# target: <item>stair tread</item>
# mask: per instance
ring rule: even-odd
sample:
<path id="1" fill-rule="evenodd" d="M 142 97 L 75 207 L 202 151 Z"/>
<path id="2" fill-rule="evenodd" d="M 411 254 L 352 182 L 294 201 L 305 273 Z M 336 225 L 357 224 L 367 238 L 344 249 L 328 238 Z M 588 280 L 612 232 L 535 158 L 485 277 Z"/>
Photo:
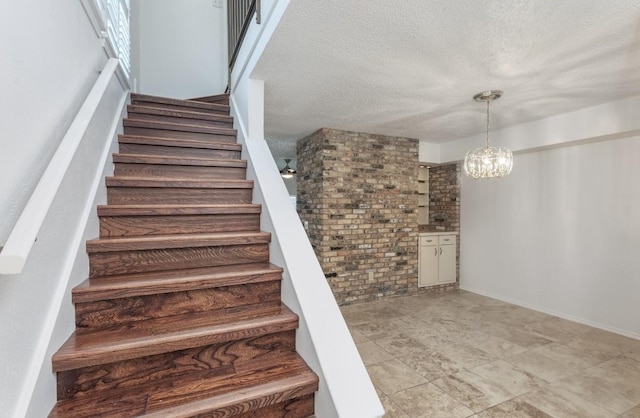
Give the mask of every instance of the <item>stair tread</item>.
<path id="1" fill-rule="evenodd" d="M 167 417 L 178 418 L 210 413 L 217 410 L 225 411 L 224 415 L 218 416 L 230 417 L 290 399 L 311 394 L 317 390 L 318 378 L 297 353 L 293 352 L 282 356 L 278 360 L 268 359 L 258 359 L 245 363 L 233 375 L 217 376 L 203 372 L 160 380 L 140 387 L 135 392 L 125 388 L 101 391 L 82 397 L 81 403 L 74 399 L 58 402 L 50 417 L 82 418 L 106 415 L 124 417 L 145 416 L 154 418 Z"/>
<path id="2" fill-rule="evenodd" d="M 242 145 L 235 143 L 218 142 L 199 139 L 171 138 L 158 137 L 142 135 L 129 135 L 121 134 L 119 137 L 119 143 L 137 144 L 154 145 L 174 147 L 199 148 L 222 150 L 241 151 L 242 149 Z"/>
<path id="3" fill-rule="evenodd" d="M 194 98 L 190 98 L 189 100 L 196 101 L 201 101 L 206 102 L 220 100 L 228 100 L 231 94 L 227 93 L 222 93 L 220 94 L 219 94 L 204 96 Z"/>
<path id="4" fill-rule="evenodd" d="M 228 232 L 185 234 L 151 235 L 124 237 L 106 237 L 88 240 L 86 244 L 87 253 L 118 251 L 135 251 L 155 249 L 180 248 L 188 248 L 233 245 L 238 245 L 262 243 L 269 243 L 271 239 L 271 234 L 267 232 L 246 232 Z"/>
<path id="5" fill-rule="evenodd" d="M 164 188 L 168 187 L 173 188 L 253 188 L 253 181 L 249 180 L 233 179 L 207 179 L 207 180 L 188 178 L 167 178 L 121 177 L 106 177 L 106 185 L 113 187 L 149 187 Z"/>
<path id="6" fill-rule="evenodd" d="M 298 325 L 298 316 L 284 305 L 259 304 L 230 308 L 222 311 L 190 313 L 166 317 L 143 320 L 96 330 L 76 330 L 57 352 L 52 356 L 53 368 L 56 372 L 75 369 L 179 350 L 276 332 L 295 329 Z"/>
<path id="7" fill-rule="evenodd" d="M 139 113 L 150 114 L 159 116 L 180 117 L 187 119 L 215 121 L 233 123 L 233 116 L 200 112 L 196 110 L 182 110 L 161 108 L 148 105 L 128 105 L 127 110 L 131 113 Z"/>
<path id="8" fill-rule="evenodd" d="M 139 101 L 165 104 L 182 106 L 210 110 L 214 111 L 229 112 L 229 106 L 199 101 L 178 99 L 156 96 L 135 93 L 131 93 L 131 98 L 132 102 Z"/>
<path id="9" fill-rule="evenodd" d="M 156 294 L 198 289 L 254 283 L 279 279 L 274 279 L 274 275 L 280 275 L 284 269 L 267 262 L 263 263 L 242 264 L 234 265 L 151 272 L 105 277 L 94 279 L 87 279 L 73 289 L 72 294 L 73 303 L 83 303 L 109 299 Z"/>
<path id="10" fill-rule="evenodd" d="M 153 121 L 142 119 L 125 118 L 122 124 L 126 127 L 137 127 L 151 129 L 169 130 L 179 132 L 194 132 L 230 136 L 236 137 L 237 133 L 236 129 L 218 127 L 214 127 L 190 124 L 186 122 L 184 123 Z"/>
<path id="11" fill-rule="evenodd" d="M 151 204 L 147 205 L 98 205 L 98 216 L 146 216 L 169 215 L 197 215 L 220 214 L 236 214 L 261 213 L 261 204 L 168 204 L 158 205 Z"/>
<path id="12" fill-rule="evenodd" d="M 223 167 L 232 167 L 246 168 L 247 164 L 246 160 L 230 159 L 220 159 L 201 157 L 173 157 L 160 155 L 116 153 L 113 156 L 113 163 L 128 163 L 151 164 L 174 165 L 212 166 Z"/>

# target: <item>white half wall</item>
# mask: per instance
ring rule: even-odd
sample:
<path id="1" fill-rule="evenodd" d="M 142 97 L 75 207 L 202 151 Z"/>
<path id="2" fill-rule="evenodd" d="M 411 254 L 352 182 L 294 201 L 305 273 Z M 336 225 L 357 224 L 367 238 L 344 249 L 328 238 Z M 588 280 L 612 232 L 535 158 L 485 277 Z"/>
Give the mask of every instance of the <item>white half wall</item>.
<path id="1" fill-rule="evenodd" d="M 483 294 L 640 339 L 640 279 L 640 258 L 638 252 L 640 245 L 640 137 L 625 138 L 545 150 L 516 155 L 513 172 L 506 178 L 498 180 L 474 180 L 463 176 L 461 198 L 461 249 L 460 284 L 463 289 Z"/>
<path id="2" fill-rule="evenodd" d="M 190 98 L 223 93 L 227 85 L 226 16 L 223 7 L 215 7 L 213 0 L 136 0 L 132 2 L 131 19 L 132 54 L 134 58 L 132 64 L 132 82 L 139 93 L 179 98 Z"/>
<path id="3" fill-rule="evenodd" d="M 8 3 L 0 17 L 0 50 L 2 54 L 2 64 L 0 68 L 0 89 L 2 96 L 0 107 L 0 245 L 3 245 L 62 138 L 106 62 L 106 55 L 85 13 L 80 1 L 48 2 L 27 0 Z"/>

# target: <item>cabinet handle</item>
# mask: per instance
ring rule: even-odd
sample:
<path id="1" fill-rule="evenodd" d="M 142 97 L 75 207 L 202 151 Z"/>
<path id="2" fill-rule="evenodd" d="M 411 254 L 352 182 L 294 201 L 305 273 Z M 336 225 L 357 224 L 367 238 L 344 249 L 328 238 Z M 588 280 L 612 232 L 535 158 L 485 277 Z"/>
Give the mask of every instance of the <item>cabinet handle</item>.
<path id="1" fill-rule="evenodd" d="M 438 252 L 437 248 L 434 247 L 434 256 L 437 256 L 437 250 Z"/>
<path id="2" fill-rule="evenodd" d="M 442 255 L 442 247 L 440 247 L 440 255 Z"/>

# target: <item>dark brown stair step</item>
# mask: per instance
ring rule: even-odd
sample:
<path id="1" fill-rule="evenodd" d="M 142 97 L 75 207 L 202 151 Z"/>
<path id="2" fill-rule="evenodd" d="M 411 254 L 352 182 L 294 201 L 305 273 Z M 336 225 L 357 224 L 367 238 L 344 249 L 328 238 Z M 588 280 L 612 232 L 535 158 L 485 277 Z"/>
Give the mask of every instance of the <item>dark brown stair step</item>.
<path id="1" fill-rule="evenodd" d="M 76 330 L 53 357 L 53 370 L 57 372 L 110 363 L 180 350 L 259 336 L 296 329 L 298 325 L 298 316 L 282 304 L 262 304 L 237 307 L 215 313 L 207 312 L 186 314 L 135 322 L 125 325 L 92 331 Z"/>
<path id="2" fill-rule="evenodd" d="M 174 123 L 158 121 L 124 119 L 124 134 L 129 135 L 147 136 L 173 138 L 197 139 L 206 140 L 217 142 L 223 142 L 236 143 L 236 130 L 232 129 L 185 124 L 186 123 Z"/>
<path id="3" fill-rule="evenodd" d="M 220 94 L 200 97 L 194 98 L 188 100 L 197 101 L 211 103 L 229 104 L 229 93 L 222 93 L 224 94 Z"/>
<path id="4" fill-rule="evenodd" d="M 90 263 L 89 278 L 115 275 L 187 268 L 209 267 L 264 262 L 269 260 L 269 250 L 270 234 L 261 232 L 235 232 L 232 233 L 157 235 L 133 237 L 104 238 L 87 241 L 86 245 Z"/>
<path id="5" fill-rule="evenodd" d="M 234 159 L 215 159 L 199 157 L 174 157 L 158 155 L 130 154 L 113 154 L 113 160 L 115 164 L 114 176 L 161 177 L 175 177 L 209 179 L 221 178 L 240 179 L 246 179 L 246 161 Z"/>
<path id="6" fill-rule="evenodd" d="M 88 279 L 72 290 L 72 303 L 86 303 L 104 300 L 192 290 L 204 289 L 229 286 L 237 286 L 276 280 L 281 280 L 282 268 L 269 263 L 254 263 L 237 265 L 142 273 L 92 279 Z"/>
<path id="7" fill-rule="evenodd" d="M 105 298 L 96 301 L 76 303 L 75 307 L 76 319 L 76 327 L 81 328 L 101 328 L 143 320 L 190 313 L 221 310 L 239 306 L 264 303 L 280 303 L 281 285 L 281 277 L 270 280 L 250 281 L 234 285 L 216 286 L 212 285 L 208 287 L 196 289 L 181 289 L 177 287 L 172 292 L 154 293 L 129 297 Z"/>
<path id="8" fill-rule="evenodd" d="M 162 155 L 176 157 L 198 157 L 218 159 L 239 159 L 242 146 L 236 143 L 218 143 L 209 141 L 142 136 L 128 135 L 119 135 L 119 153 L 153 155 Z"/>
<path id="9" fill-rule="evenodd" d="M 102 416 L 116 416 L 125 418 L 138 416 L 174 418 L 203 416 L 216 417 L 276 417 L 303 418 L 313 414 L 313 393 L 318 389 L 318 378 L 296 353 L 290 353 L 277 359 L 257 359 L 248 363 L 233 376 L 219 376 L 204 372 L 196 373 L 180 378 L 168 378 L 144 385 L 133 391 L 128 388 L 98 391 L 90 395 L 58 402 L 49 417 L 76 418 Z"/>
<path id="10" fill-rule="evenodd" d="M 147 105 L 171 109 L 186 110 L 192 110 L 200 112 L 210 113 L 229 114 L 229 107 L 230 106 L 216 103 L 208 103 L 200 101 L 184 100 L 162 97 L 132 93 L 131 102 L 135 105 Z"/>
<path id="11" fill-rule="evenodd" d="M 259 231 L 261 206 L 253 204 L 219 205 L 107 205 L 98 207 L 98 214 L 100 222 L 100 237 L 106 237 L 184 233 L 230 232 L 251 231 Z"/>
<path id="12" fill-rule="evenodd" d="M 205 374 L 209 378 L 216 376 L 232 376 L 239 370 L 246 368 L 245 363 L 268 359 L 277 363 L 277 357 L 289 354 L 295 351 L 295 330 L 285 331 L 191 348 L 115 362 L 65 371 L 57 372 L 58 392 L 58 400 L 78 398 L 90 395 L 92 391 L 101 391 L 128 388 L 138 389 L 139 385 L 152 383 L 161 379 L 182 378 L 189 373 Z"/>
<path id="13" fill-rule="evenodd" d="M 132 105 L 127 106 L 128 116 L 132 119 L 158 120 L 160 121 L 186 123 L 194 125 L 207 126 L 215 126 L 232 129 L 233 127 L 233 117 L 227 115 L 206 113 L 188 110 L 166 109 L 150 106 Z"/>
<path id="14" fill-rule="evenodd" d="M 178 179 L 172 178 L 151 178 L 110 177 L 106 179 L 108 204 L 219 204 L 249 204 L 252 200 L 253 182 L 248 180 L 227 179 L 211 180 Z"/>

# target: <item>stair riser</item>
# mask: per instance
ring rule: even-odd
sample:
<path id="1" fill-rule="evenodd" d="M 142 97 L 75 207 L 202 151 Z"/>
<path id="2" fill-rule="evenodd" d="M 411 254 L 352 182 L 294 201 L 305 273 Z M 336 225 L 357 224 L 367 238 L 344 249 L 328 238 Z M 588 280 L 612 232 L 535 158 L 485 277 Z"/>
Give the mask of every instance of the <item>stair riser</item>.
<path id="1" fill-rule="evenodd" d="M 174 248 L 132 251 L 116 251 L 89 253 L 90 269 L 90 278 L 120 274 L 145 272 L 146 271 L 174 270 L 187 268 L 208 267 L 250 263 L 267 262 L 269 258 L 268 244 L 252 244 L 248 245 L 241 245 L 183 248 Z"/>
<path id="2" fill-rule="evenodd" d="M 203 188 L 172 188 L 122 187 L 110 186 L 108 189 L 108 204 L 112 205 L 117 204 L 240 204 L 251 203 L 252 199 L 252 189 L 229 189 L 221 188 L 217 189 Z"/>
<path id="3" fill-rule="evenodd" d="M 147 136 L 167 138 L 194 139 L 212 141 L 210 142 L 229 143 L 236 143 L 236 135 L 225 135 L 205 133 L 184 131 L 169 130 L 148 128 L 133 127 L 125 126 L 124 129 L 124 135 L 130 135 Z"/>
<path id="4" fill-rule="evenodd" d="M 240 159 L 240 151 L 224 150 L 198 148 L 180 147 L 164 146 L 141 144 L 119 143 L 119 153 L 153 155 L 179 157 L 196 157 L 216 159 Z"/>
<path id="5" fill-rule="evenodd" d="M 259 357 L 263 358 L 276 357 L 282 353 L 295 351 L 295 330 L 290 330 L 244 339 L 137 358 L 124 361 L 57 373 L 59 399 L 69 399 L 82 396 L 86 393 L 95 391 L 129 387 L 134 388 L 144 384 L 162 379 L 181 376 L 190 373 L 202 373 L 209 377 L 232 375 L 237 367 L 248 361 Z"/>
<path id="6" fill-rule="evenodd" d="M 195 111 L 203 113 L 215 114 L 224 115 L 229 115 L 228 109 L 205 109 L 197 107 L 177 104 L 156 103 L 152 101 L 138 100 L 135 99 L 131 101 L 133 105 L 150 106 L 157 108 L 176 110 L 189 111 Z"/>
<path id="7" fill-rule="evenodd" d="M 238 232 L 258 232 L 260 228 L 260 214 L 216 214 L 212 215 L 191 215 L 169 216 L 126 216 L 100 217 L 100 237 L 108 237 L 138 236 L 187 233 Z"/>
<path id="8" fill-rule="evenodd" d="M 250 410 L 246 412 L 238 414 L 236 412 L 241 406 L 235 405 L 223 413 L 217 409 L 215 417 L 252 418 L 278 418 L 282 417 L 291 418 L 306 418 L 314 415 L 314 395 L 310 394 L 301 397 L 292 399 L 262 408 L 260 408 L 260 404 L 251 404 L 242 407 Z M 205 413 L 194 416 L 193 418 L 212 418 L 211 414 Z"/>
<path id="9" fill-rule="evenodd" d="M 166 122 L 179 123 L 208 127 L 215 127 L 231 129 L 233 128 L 233 121 L 224 121 L 201 119 L 183 117 L 159 115 L 135 112 L 128 112 L 128 117 L 132 119 Z"/>
<path id="10" fill-rule="evenodd" d="M 192 165 L 149 164 L 125 163 L 115 163 L 114 176 L 133 177 L 137 176 L 148 178 L 160 177 L 167 178 L 186 178 L 207 180 L 208 179 L 246 179 L 246 169 L 238 167 L 212 167 Z"/>
<path id="11" fill-rule="evenodd" d="M 229 286 L 170 293 L 165 293 L 127 298 L 123 298 L 76 304 L 76 327 L 81 328 L 101 328 L 155 318 L 160 318 L 169 316 L 209 311 L 218 311 L 233 307 L 280 301 L 280 280 L 271 281 L 235 286 Z"/>

